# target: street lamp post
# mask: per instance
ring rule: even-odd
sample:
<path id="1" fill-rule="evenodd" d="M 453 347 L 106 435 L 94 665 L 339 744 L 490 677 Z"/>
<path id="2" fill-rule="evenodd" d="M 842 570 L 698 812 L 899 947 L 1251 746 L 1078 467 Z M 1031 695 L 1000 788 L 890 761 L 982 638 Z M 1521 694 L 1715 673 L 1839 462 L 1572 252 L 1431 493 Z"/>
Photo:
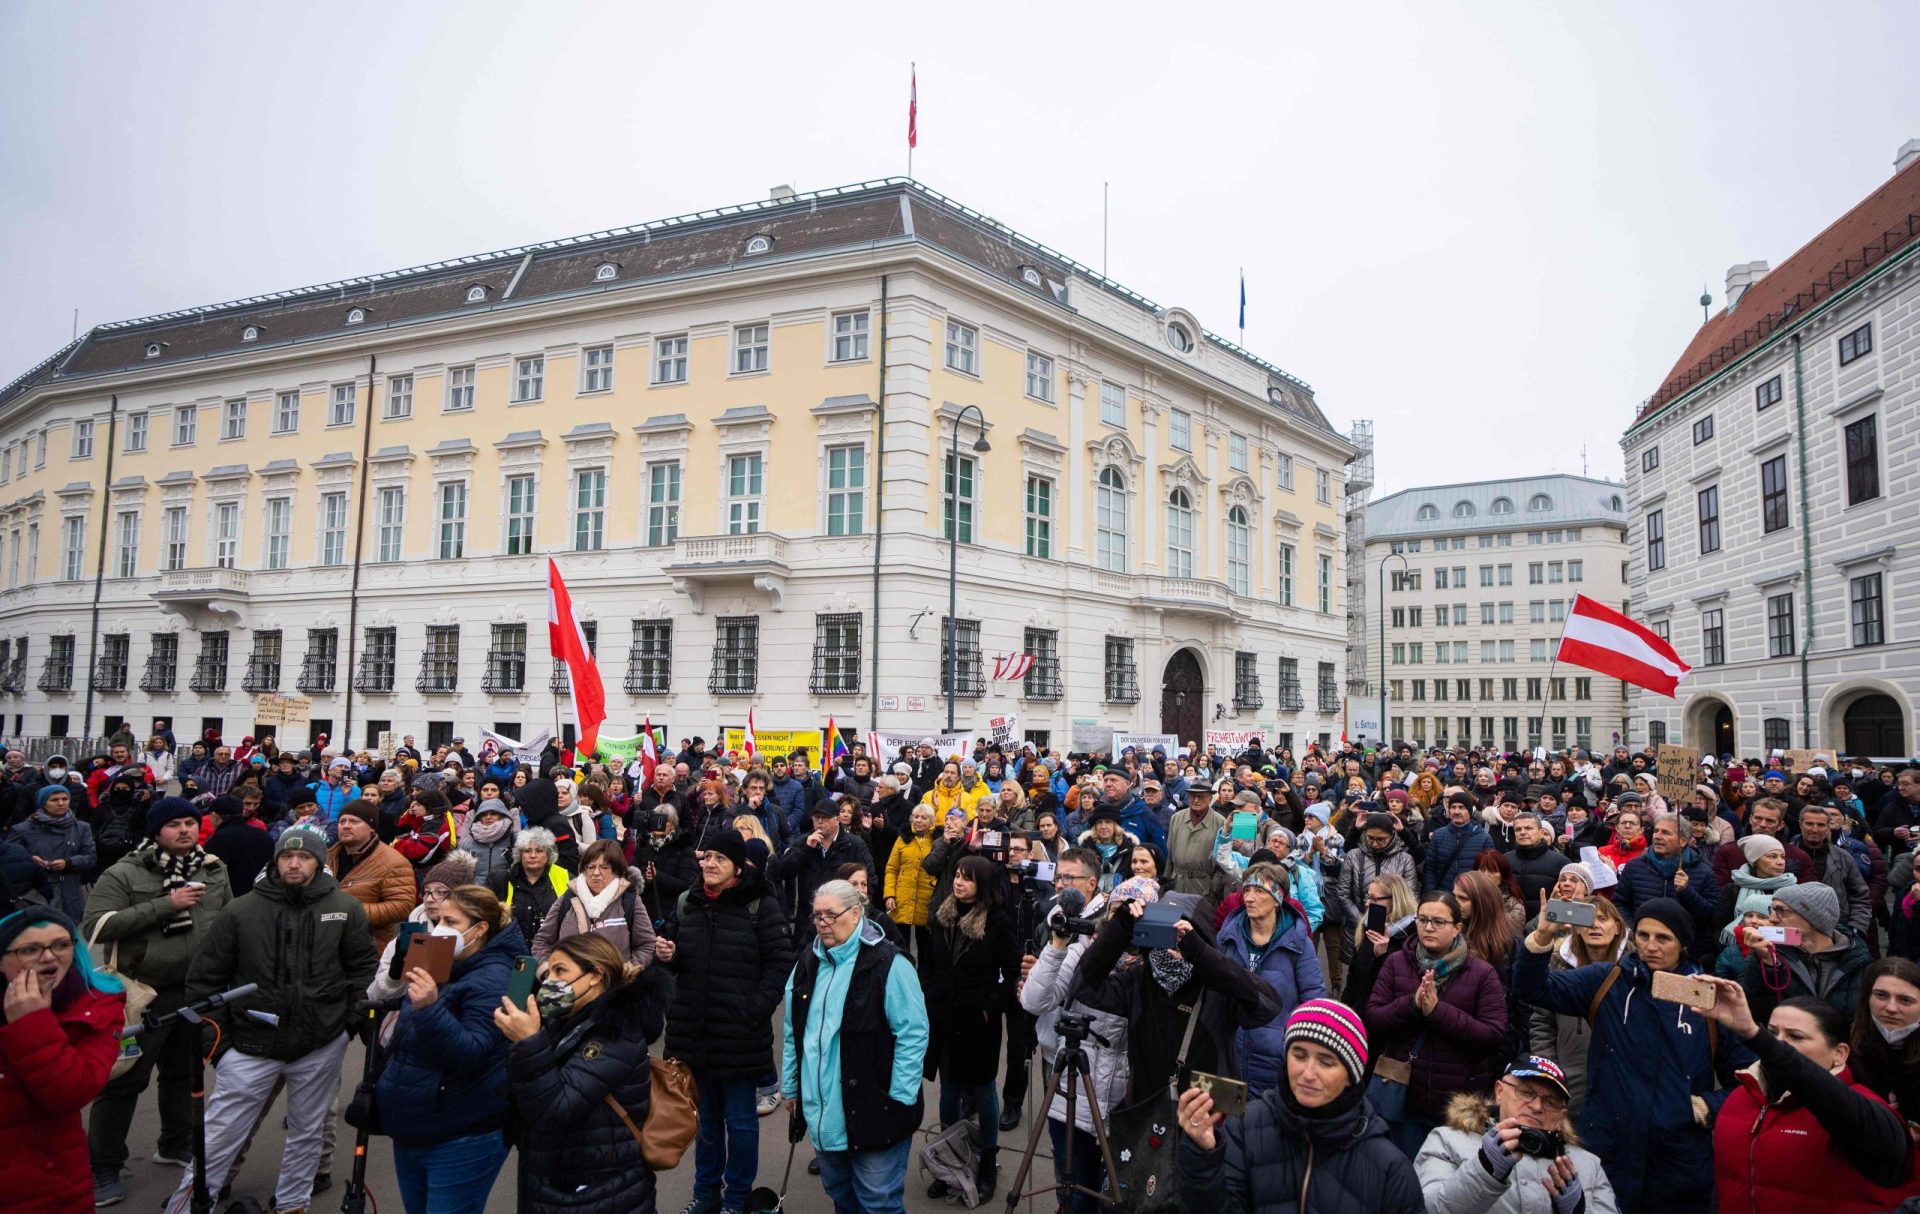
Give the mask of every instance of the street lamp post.
<path id="1" fill-rule="evenodd" d="M 953 734 L 956 728 L 956 707 L 958 654 L 957 635 L 957 557 L 959 542 L 958 486 L 958 434 L 961 422 L 970 411 L 978 416 L 981 434 L 972 445 L 974 453 L 985 453 L 991 449 L 986 439 L 984 414 L 977 405 L 970 404 L 961 409 L 953 418 L 947 474 L 948 498 L 947 538 L 949 545 L 949 612 L 944 633 L 947 653 L 946 668 L 947 734 Z"/>
<path id="2" fill-rule="evenodd" d="M 1410 565 L 1404 553 L 1390 553 L 1382 558 L 1377 573 L 1378 588 L 1376 598 L 1379 615 L 1378 637 L 1380 680 L 1380 715 L 1378 724 L 1383 748 L 1388 739 L 1388 691 L 1386 673 L 1386 646 L 1385 637 L 1387 610 L 1384 590 L 1387 561 L 1396 559 L 1401 562 L 1401 571 L 1405 573 Z"/>

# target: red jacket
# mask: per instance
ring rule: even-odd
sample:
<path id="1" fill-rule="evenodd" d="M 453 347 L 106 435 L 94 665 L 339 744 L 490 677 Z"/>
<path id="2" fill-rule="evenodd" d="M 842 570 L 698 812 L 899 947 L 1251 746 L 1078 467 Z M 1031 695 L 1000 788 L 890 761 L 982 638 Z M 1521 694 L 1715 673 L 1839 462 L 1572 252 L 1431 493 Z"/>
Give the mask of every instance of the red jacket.
<path id="1" fill-rule="evenodd" d="M 1893 1209 L 1918 1190 L 1912 1183 L 1897 1190 L 1871 1184 L 1843 1155 L 1836 1139 L 1818 1117 L 1789 1090 L 1777 1104 L 1769 1104 L 1751 1067 L 1739 1073 L 1740 1082 L 1719 1111 L 1714 1124 L 1714 1158 L 1720 1210 L 1733 1214 L 1798 1214 L 1816 1210 L 1823 1214 L 1875 1214 Z M 1854 1092 L 1885 1108 L 1884 1101 L 1870 1090 L 1853 1082 L 1850 1070 L 1843 1068 L 1837 1078 Z"/>
<path id="2" fill-rule="evenodd" d="M 39 1010 L 11 1023 L 0 1023 L 0 1176 L 5 1176 L 8 1214 L 90 1214 L 93 1207 L 89 1150 L 81 1110 L 105 1088 L 115 1059 L 125 1014 L 125 996 L 88 991 L 62 1011 Z"/>

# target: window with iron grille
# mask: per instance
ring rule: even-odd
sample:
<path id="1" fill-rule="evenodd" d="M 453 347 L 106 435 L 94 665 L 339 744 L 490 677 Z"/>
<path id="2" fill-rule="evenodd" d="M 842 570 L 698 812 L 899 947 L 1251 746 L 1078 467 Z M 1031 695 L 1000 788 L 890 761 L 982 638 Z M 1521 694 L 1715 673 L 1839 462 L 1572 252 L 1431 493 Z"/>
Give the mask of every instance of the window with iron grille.
<path id="1" fill-rule="evenodd" d="M 1257 710 L 1263 707 L 1263 698 L 1260 690 L 1256 654 L 1242 651 L 1235 654 L 1234 699 L 1235 710 Z"/>
<path id="2" fill-rule="evenodd" d="M 20 693 L 24 688 L 26 659 L 29 639 L 22 637 L 16 643 L 12 660 L 6 665 L 4 676 L 0 678 L 0 689 L 10 693 Z"/>
<path id="3" fill-rule="evenodd" d="M 50 639 L 50 649 L 37 684 L 40 690 L 52 692 L 66 692 L 72 689 L 75 646 L 73 635 L 54 635 Z"/>
<path id="4" fill-rule="evenodd" d="M 277 630 L 254 631 L 253 637 L 254 645 L 243 679 L 243 690 L 254 693 L 277 691 L 280 685 L 282 658 L 282 633 Z"/>
<path id="5" fill-rule="evenodd" d="M 397 659 L 397 630 L 390 627 L 369 627 L 364 631 L 363 644 L 355 686 L 358 691 L 365 693 L 390 693 L 394 690 Z"/>
<path id="6" fill-rule="evenodd" d="M 177 683 L 179 639 L 177 635 L 169 633 L 152 634 L 149 654 L 139 686 L 141 690 L 149 692 L 169 692 L 174 690 Z"/>
<path id="7" fill-rule="evenodd" d="M 1297 712 L 1304 708 L 1303 690 L 1301 685 L 1298 659 L 1284 657 L 1279 659 L 1279 673 L 1278 706 L 1281 710 Z"/>
<path id="8" fill-rule="evenodd" d="M 317 692 L 333 692 L 336 684 L 339 646 L 339 634 L 337 629 L 309 629 L 306 654 L 303 659 L 302 669 L 296 683 L 297 690 L 308 693 Z"/>
<path id="9" fill-rule="evenodd" d="M 565 661 L 556 657 L 553 663 L 549 681 L 549 690 L 556 694 L 570 694 L 571 690 L 569 670 Z M 580 628 L 590 656 L 597 656 L 597 622 L 589 621 L 581 621 Z"/>
<path id="10" fill-rule="evenodd" d="M 815 616 L 816 630 L 809 687 L 813 694 L 857 693 L 860 689 L 861 630 L 862 615 L 855 614 L 819 614 Z"/>
<path id="11" fill-rule="evenodd" d="M 635 619 L 633 623 L 633 631 L 624 688 L 630 694 L 665 693 L 671 689 L 673 621 L 666 619 Z"/>
<path id="12" fill-rule="evenodd" d="M 1767 600 L 1767 631 L 1770 657 L 1792 656 L 1795 651 L 1793 620 L 1793 594 L 1789 593 L 1769 596 Z"/>
<path id="13" fill-rule="evenodd" d="M 1763 720 L 1763 745 L 1769 749 L 1787 749 L 1791 744 L 1791 723 L 1788 718 L 1770 717 Z"/>
<path id="14" fill-rule="evenodd" d="M 715 623 L 716 630 L 708 685 L 710 694 L 738 695 L 757 692 L 758 654 L 758 617 L 719 617 Z"/>
<path id="15" fill-rule="evenodd" d="M 459 626 L 429 626 L 426 631 L 426 645 L 422 655 L 420 671 L 416 679 L 416 690 L 424 693 L 451 694 L 457 690 L 459 665 Z"/>
<path id="16" fill-rule="evenodd" d="M 225 692 L 228 680 L 229 636 L 225 630 L 200 634 L 200 651 L 196 658 L 194 670 L 189 682 L 190 689 L 196 692 Z"/>
<path id="17" fill-rule="evenodd" d="M 1035 659 L 1023 680 L 1023 696 L 1028 699 L 1055 700 L 1062 698 L 1063 692 L 1057 631 L 1027 628 L 1024 632 L 1024 652 Z"/>
<path id="18" fill-rule="evenodd" d="M 1325 713 L 1338 711 L 1340 707 L 1340 698 L 1336 674 L 1336 668 L 1334 663 L 1320 662 L 1318 666 L 1318 705 L 1321 712 Z"/>
<path id="19" fill-rule="evenodd" d="M 494 624 L 491 629 L 491 639 L 486 668 L 483 678 L 483 692 L 507 691 L 518 692 L 526 690 L 527 630 L 524 624 Z"/>
<path id="20" fill-rule="evenodd" d="M 1878 498 L 1880 494 L 1880 484 L 1877 449 L 1877 415 L 1868 415 L 1846 426 L 1844 432 L 1844 450 L 1846 467 L 1847 501 L 1849 506 Z"/>
<path id="21" fill-rule="evenodd" d="M 1134 647 L 1132 638 L 1108 636 L 1105 640 L 1105 702 L 1127 704 L 1139 702 L 1140 697 Z"/>
<path id="22" fill-rule="evenodd" d="M 130 634 L 107 634 L 102 636 L 102 649 L 96 664 L 94 675 L 95 690 L 106 692 L 121 692 L 127 689 L 130 664 Z"/>
<path id="23" fill-rule="evenodd" d="M 1850 593 L 1852 642 L 1855 647 L 1884 644 L 1883 583 L 1882 573 L 1876 573 L 1850 579 Z"/>
<path id="24" fill-rule="evenodd" d="M 1705 609 L 1701 616 L 1702 646 L 1702 661 L 1704 665 L 1719 665 L 1725 662 L 1725 638 L 1723 609 Z"/>
<path id="25" fill-rule="evenodd" d="M 1648 743 L 1656 746 L 1666 744 L 1668 735 L 1666 722 L 1655 721 L 1648 724 Z"/>
<path id="26" fill-rule="evenodd" d="M 967 619 L 955 620 L 943 616 L 940 688 L 942 695 L 947 692 L 951 681 L 956 697 L 981 698 L 985 692 L 983 661 L 980 645 L 980 621 Z"/>

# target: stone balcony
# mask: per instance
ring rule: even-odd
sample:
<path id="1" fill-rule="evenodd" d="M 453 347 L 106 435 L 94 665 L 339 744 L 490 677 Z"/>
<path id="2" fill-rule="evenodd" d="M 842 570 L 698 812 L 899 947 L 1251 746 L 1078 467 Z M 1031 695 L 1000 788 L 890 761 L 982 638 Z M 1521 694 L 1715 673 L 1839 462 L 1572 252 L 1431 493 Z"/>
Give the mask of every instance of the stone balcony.
<path id="1" fill-rule="evenodd" d="M 205 610 L 237 618 L 249 599 L 247 572 L 236 568 L 213 566 L 163 571 L 159 576 L 161 582 L 151 596 L 161 608 L 189 618 L 195 610 Z"/>
<path id="2" fill-rule="evenodd" d="M 672 578 L 675 591 L 686 595 L 696 613 L 703 611 L 702 596 L 709 585 L 744 581 L 769 595 L 771 610 L 780 611 L 790 569 L 787 538 L 778 534 L 763 532 L 750 534 L 682 537 L 675 542 L 672 558 L 663 571 Z"/>

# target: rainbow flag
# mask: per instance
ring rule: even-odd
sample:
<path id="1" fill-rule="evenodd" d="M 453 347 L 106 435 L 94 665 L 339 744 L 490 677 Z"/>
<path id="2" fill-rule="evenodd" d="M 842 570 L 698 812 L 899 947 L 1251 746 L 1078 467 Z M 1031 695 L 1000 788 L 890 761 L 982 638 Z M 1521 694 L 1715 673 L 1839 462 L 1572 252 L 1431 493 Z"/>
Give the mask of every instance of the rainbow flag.
<path id="1" fill-rule="evenodd" d="M 828 737 L 827 744 L 829 748 L 826 765 L 836 764 L 850 753 L 849 749 L 835 726 L 834 719 L 830 716 L 826 730 Z"/>

